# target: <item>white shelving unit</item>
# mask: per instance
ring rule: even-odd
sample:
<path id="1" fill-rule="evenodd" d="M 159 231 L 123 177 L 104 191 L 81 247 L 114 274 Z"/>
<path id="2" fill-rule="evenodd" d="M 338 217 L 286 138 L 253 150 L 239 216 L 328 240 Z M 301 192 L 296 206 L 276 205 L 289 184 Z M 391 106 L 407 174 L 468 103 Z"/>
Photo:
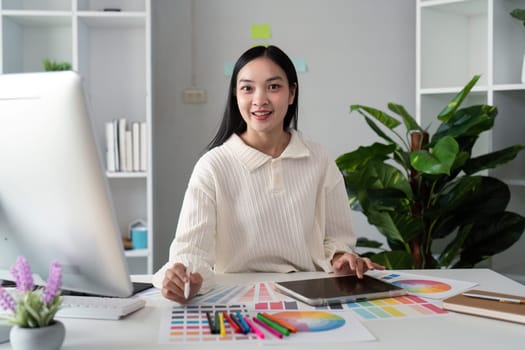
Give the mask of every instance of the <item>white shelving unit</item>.
<path id="1" fill-rule="evenodd" d="M 481 78 L 463 105 L 482 104 L 495 105 L 499 110 L 493 130 L 478 139 L 476 152 L 483 153 L 503 148 L 515 144 L 525 144 L 525 84 L 521 83 L 522 60 L 525 53 L 525 28 L 521 22 L 509 15 L 514 8 L 525 8 L 525 0 L 417 0 L 416 87 L 416 115 L 422 126 L 427 127 L 449 100 L 476 74 L 481 74 Z M 490 174 L 505 181 L 510 186 L 512 198 L 508 209 L 525 216 L 525 152 L 521 153 L 515 160 L 507 165 L 494 170 Z M 525 258 L 522 253 L 525 249 L 525 236 L 507 251 L 492 258 L 492 268 L 500 272 L 508 274 L 517 279 L 516 266 L 525 266 Z M 521 268 L 521 279 L 525 280 L 525 269 Z"/>
<path id="2" fill-rule="evenodd" d="M 126 118 L 128 122 L 147 122 L 147 172 L 107 173 L 119 225 L 122 235 L 128 235 L 128 223 L 138 219 L 146 220 L 148 227 L 147 249 L 126 251 L 131 273 L 153 273 L 153 205 L 151 128 L 152 122 L 151 87 L 151 13 L 150 0 L 0 0 L 0 70 L 1 74 L 44 71 L 42 60 L 47 59 L 70 62 L 74 70 L 79 72 L 83 77 L 92 112 L 94 128 L 101 154 L 105 156 L 105 123 L 120 118 Z"/>

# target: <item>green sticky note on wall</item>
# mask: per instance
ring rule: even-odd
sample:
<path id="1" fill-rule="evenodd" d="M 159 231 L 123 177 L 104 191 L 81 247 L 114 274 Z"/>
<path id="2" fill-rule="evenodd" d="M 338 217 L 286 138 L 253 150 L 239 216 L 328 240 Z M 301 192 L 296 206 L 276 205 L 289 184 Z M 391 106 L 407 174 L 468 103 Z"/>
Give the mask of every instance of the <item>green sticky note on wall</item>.
<path id="1" fill-rule="evenodd" d="M 267 39 L 271 38 L 271 32 L 270 25 L 268 24 L 252 24 L 251 29 L 251 38 L 254 39 Z"/>

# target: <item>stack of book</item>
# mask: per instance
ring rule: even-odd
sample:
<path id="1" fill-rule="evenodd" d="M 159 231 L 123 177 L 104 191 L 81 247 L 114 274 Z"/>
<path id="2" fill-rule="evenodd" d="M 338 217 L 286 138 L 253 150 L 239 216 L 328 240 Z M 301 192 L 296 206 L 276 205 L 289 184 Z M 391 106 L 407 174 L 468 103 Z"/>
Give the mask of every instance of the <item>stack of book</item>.
<path id="1" fill-rule="evenodd" d="M 124 118 L 119 118 L 105 124 L 106 144 L 106 164 L 108 172 L 147 172 L 147 131 L 145 122 L 129 122 Z"/>

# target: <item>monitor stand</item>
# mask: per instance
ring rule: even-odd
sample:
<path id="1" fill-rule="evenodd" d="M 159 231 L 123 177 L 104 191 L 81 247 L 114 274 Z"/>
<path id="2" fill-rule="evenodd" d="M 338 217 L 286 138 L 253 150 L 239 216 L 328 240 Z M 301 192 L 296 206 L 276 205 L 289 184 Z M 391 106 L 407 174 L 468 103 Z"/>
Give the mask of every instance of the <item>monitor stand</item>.
<path id="1" fill-rule="evenodd" d="M 9 341 L 9 333 L 12 326 L 0 323 L 0 344 L 4 343 Z"/>

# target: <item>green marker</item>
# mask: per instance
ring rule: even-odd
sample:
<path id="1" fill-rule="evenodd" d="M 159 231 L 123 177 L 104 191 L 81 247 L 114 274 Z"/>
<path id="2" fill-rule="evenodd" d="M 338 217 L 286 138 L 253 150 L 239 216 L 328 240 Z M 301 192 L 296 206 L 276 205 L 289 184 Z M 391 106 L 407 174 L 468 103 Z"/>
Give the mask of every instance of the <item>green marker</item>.
<path id="1" fill-rule="evenodd" d="M 257 314 L 257 319 L 258 319 L 266 324 L 276 330 L 280 333 L 287 336 L 290 334 L 290 330 L 266 318 L 260 313 Z"/>

